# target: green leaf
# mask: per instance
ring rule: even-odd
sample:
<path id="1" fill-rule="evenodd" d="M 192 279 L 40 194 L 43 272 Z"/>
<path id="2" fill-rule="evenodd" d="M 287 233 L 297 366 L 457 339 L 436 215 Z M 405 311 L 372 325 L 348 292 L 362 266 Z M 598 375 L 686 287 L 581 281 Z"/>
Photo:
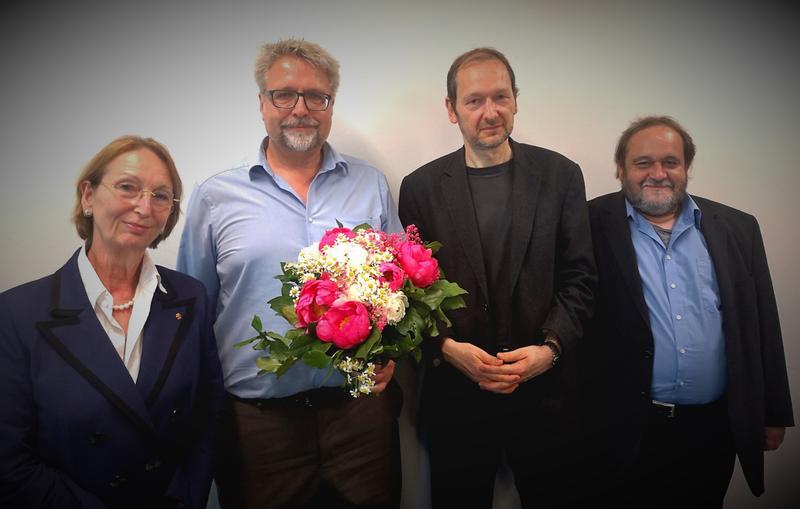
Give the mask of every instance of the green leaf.
<path id="1" fill-rule="evenodd" d="M 368 223 L 362 223 L 352 228 L 352 231 L 357 232 L 363 230 L 367 230 L 372 228 L 372 226 Z"/>
<path id="2" fill-rule="evenodd" d="M 462 296 L 454 296 L 452 297 L 448 297 L 444 299 L 441 305 L 441 309 L 445 311 L 459 309 L 467 307 L 464 300 Z"/>
<path id="3" fill-rule="evenodd" d="M 274 341 L 270 346 L 270 356 L 281 361 L 286 360 L 289 356 L 289 349 L 283 342 L 279 341 Z"/>
<path id="4" fill-rule="evenodd" d="M 294 309 L 294 303 L 291 297 L 287 295 L 281 295 L 268 301 L 268 303 L 273 310 L 279 315 L 286 319 L 293 327 L 297 322 L 296 315 Z"/>
<path id="5" fill-rule="evenodd" d="M 329 366 L 330 362 L 330 358 L 324 353 L 320 351 L 314 350 L 310 350 L 303 355 L 302 359 L 304 363 L 311 367 L 318 368 L 324 368 Z"/>
<path id="6" fill-rule="evenodd" d="M 294 327 L 297 323 L 297 317 L 293 305 L 287 305 L 280 309 L 279 313 L 286 321 Z"/>
<path id="7" fill-rule="evenodd" d="M 261 337 L 262 336 L 258 335 L 243 341 L 234 344 L 233 346 L 236 348 L 240 348 L 244 346 L 253 342 Z"/>
<path id="8" fill-rule="evenodd" d="M 287 372 L 289 368 L 295 364 L 298 359 L 295 357 L 288 357 L 275 372 L 276 376 L 280 377 Z"/>
<path id="9" fill-rule="evenodd" d="M 296 356 L 300 356 L 306 351 L 312 347 L 316 340 L 308 335 L 303 334 L 299 336 L 292 338 L 289 350 L 291 355 Z"/>
<path id="10" fill-rule="evenodd" d="M 436 310 L 436 314 L 438 318 L 438 319 L 444 323 L 446 327 L 451 327 L 452 323 L 446 315 L 442 310 L 441 308 L 440 308 Z"/>
<path id="11" fill-rule="evenodd" d="M 259 316 L 255 315 L 252 320 L 251 323 L 252 328 L 256 330 L 257 332 L 261 332 L 263 331 L 263 327 L 262 322 Z"/>
<path id="12" fill-rule="evenodd" d="M 436 254 L 442 246 L 442 243 L 437 241 L 433 241 L 424 244 L 424 247 L 431 250 L 432 254 Z"/>
<path id="13" fill-rule="evenodd" d="M 311 350 L 318 351 L 325 353 L 327 353 L 333 345 L 334 344 L 330 343 L 319 341 L 317 341 L 311 344 Z"/>
<path id="14" fill-rule="evenodd" d="M 274 373 L 280 368 L 281 362 L 276 359 L 269 357 L 258 357 L 256 360 L 256 365 L 263 371 L 269 373 Z"/>
<path id="15" fill-rule="evenodd" d="M 468 292 L 462 288 L 456 283 L 441 279 L 439 279 L 431 286 L 442 290 L 443 294 L 447 297 L 453 297 L 466 294 Z"/>
<path id="16" fill-rule="evenodd" d="M 335 219 L 335 221 L 337 225 L 337 227 L 342 228 L 345 226 L 337 219 Z"/>
<path id="17" fill-rule="evenodd" d="M 358 348 L 354 356 L 361 359 L 366 359 L 370 351 L 375 343 L 379 340 L 381 336 L 381 332 L 378 327 L 374 326 L 370 334 L 364 342 Z"/>
<path id="18" fill-rule="evenodd" d="M 402 335 L 420 335 L 422 331 L 426 328 L 426 320 L 415 307 L 411 306 L 407 308 L 405 316 L 395 326 L 395 330 Z"/>
<path id="19" fill-rule="evenodd" d="M 384 345 L 383 350 L 387 357 L 393 359 L 401 356 L 403 352 L 399 346 L 395 345 Z"/>

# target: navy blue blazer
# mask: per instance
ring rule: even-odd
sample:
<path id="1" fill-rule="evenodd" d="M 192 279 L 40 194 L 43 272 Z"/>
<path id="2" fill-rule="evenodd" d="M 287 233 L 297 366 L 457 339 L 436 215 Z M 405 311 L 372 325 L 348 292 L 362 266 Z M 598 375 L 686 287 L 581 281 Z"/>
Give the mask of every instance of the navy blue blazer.
<path id="1" fill-rule="evenodd" d="M 205 508 L 211 481 L 215 435 L 224 395 L 220 366 L 203 285 L 194 278 L 157 266 L 166 293 L 156 291 L 143 332 L 142 356 L 138 381 L 134 382 L 96 317 L 78 272 L 77 251 L 57 273 L 0 293 L 0 385 L 3 397 L 0 407 L 0 507 L 48 508 L 155 507 L 161 497 L 171 497 L 192 508 Z"/>

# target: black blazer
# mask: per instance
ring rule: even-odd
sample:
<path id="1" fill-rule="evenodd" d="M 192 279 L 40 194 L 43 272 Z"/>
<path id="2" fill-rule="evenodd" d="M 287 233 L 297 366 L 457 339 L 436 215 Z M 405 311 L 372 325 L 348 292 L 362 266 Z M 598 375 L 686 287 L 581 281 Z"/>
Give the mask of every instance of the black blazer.
<path id="1" fill-rule="evenodd" d="M 416 224 L 424 241 L 438 240 L 444 245 L 436 256 L 446 277 L 467 289 L 465 309 L 448 312 L 454 326 L 442 329 L 443 335 L 474 344 L 493 354 L 497 351 L 497 330 L 508 331 L 507 340 L 511 349 L 541 342 L 543 328 L 555 331 L 563 346 L 562 362 L 556 368 L 522 385 L 511 397 L 517 396 L 534 386 L 546 384 L 544 390 L 551 396 L 565 396 L 574 386 L 574 350 L 591 309 L 593 289 L 596 284 L 582 174 L 578 165 L 557 153 L 541 148 L 510 141 L 514 157 L 512 198 L 510 203 L 498 203 L 497 207 L 509 207 L 511 219 L 507 293 L 490 309 L 480 238 L 467 179 L 464 148 L 426 164 L 403 179 L 399 199 L 399 215 L 404 225 Z M 440 361 L 439 341 L 423 342 L 426 355 L 426 371 L 422 395 L 423 415 L 426 409 L 442 414 L 462 396 L 469 402 L 480 391 L 477 386 L 450 365 Z"/>
<path id="2" fill-rule="evenodd" d="M 763 443 L 765 426 L 793 426 L 793 416 L 777 308 L 760 230 L 755 217 L 730 207 L 702 198 L 692 196 L 702 213 L 701 229 L 714 264 L 720 290 L 728 374 L 727 398 L 729 418 L 738 456 L 750 488 L 756 496 L 763 492 Z M 621 191 L 596 198 L 588 202 L 595 254 L 600 282 L 597 298 L 594 329 L 591 339 L 586 341 L 581 368 L 592 414 L 605 416 L 607 429 L 620 431 L 612 438 L 624 462 L 632 459 L 639 441 L 650 398 L 654 344 L 626 214 L 624 197 Z"/>
<path id="3" fill-rule="evenodd" d="M 204 289 L 197 279 L 157 266 L 166 293 L 156 290 L 143 332 L 142 356 L 138 380 L 135 384 L 96 317 L 79 275 L 76 253 L 57 273 L 0 294 L 0 384 L 4 401 L 0 408 L 0 507 L 60 508 L 157 507 L 155 500 L 164 495 L 180 500 L 188 508 L 204 508 L 210 487 L 215 434 L 224 396 L 220 368 Z"/>

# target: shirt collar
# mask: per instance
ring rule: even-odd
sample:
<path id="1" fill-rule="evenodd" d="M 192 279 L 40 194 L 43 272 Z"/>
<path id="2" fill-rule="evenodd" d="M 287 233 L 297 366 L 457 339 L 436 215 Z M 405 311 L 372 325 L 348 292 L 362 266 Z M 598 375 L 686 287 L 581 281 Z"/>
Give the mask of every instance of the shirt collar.
<path id="1" fill-rule="evenodd" d="M 91 263 L 88 259 L 85 246 L 80 249 L 77 261 L 80 275 L 90 302 L 93 306 L 98 304 L 101 298 L 110 293 L 104 286 Z M 161 277 L 147 251 L 145 251 L 142 262 L 142 265 L 136 291 L 136 295 L 143 291 L 150 289 L 150 293 L 153 293 L 157 287 L 161 292 L 166 294 L 167 291 L 161 282 Z"/>
<path id="2" fill-rule="evenodd" d="M 702 212 L 689 194 L 687 193 L 686 198 L 683 203 L 681 211 L 672 230 L 682 229 L 692 224 L 698 229 L 701 227 Z M 632 205 L 626 197 L 625 204 L 627 217 L 631 220 L 638 226 L 649 223 Z"/>
<path id="3" fill-rule="evenodd" d="M 323 145 L 323 157 L 322 164 L 318 173 L 324 173 L 335 170 L 338 168 L 346 175 L 349 170 L 349 166 L 344 157 L 340 154 L 326 141 Z M 256 161 L 258 162 L 250 168 L 251 172 L 263 170 L 268 174 L 274 178 L 275 175 L 266 158 L 266 149 L 270 138 L 266 136 L 259 145 L 258 155 Z"/>

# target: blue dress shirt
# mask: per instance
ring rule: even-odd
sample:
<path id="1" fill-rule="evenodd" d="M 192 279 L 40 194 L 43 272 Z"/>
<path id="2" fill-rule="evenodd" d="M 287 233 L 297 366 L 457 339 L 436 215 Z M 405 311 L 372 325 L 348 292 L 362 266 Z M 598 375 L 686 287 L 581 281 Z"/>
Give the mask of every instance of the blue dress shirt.
<path id="1" fill-rule="evenodd" d="M 652 225 L 626 201 L 631 236 L 636 254 L 654 341 L 654 367 L 651 394 L 652 399 L 677 404 L 703 404 L 716 400 L 724 393 L 726 385 L 726 361 L 719 290 L 713 264 L 701 229 L 701 211 L 688 194 L 680 213 L 673 227 L 670 242 L 666 247 Z"/>
<path id="2" fill-rule="evenodd" d="M 195 188 L 189 203 L 177 261 L 177 269 L 201 280 L 206 286 L 210 303 L 216 303 L 215 332 L 227 390 L 241 398 L 267 398 L 282 397 L 323 386 L 337 386 L 343 383 L 339 373 L 310 368 L 300 361 L 279 379 L 274 374 L 258 375 L 255 358 L 265 353 L 254 351 L 249 345 L 235 349 L 234 344 L 256 335 L 250 325 L 253 315 L 259 314 L 266 330 L 285 333 L 291 326 L 269 308 L 267 301 L 280 294 L 281 283 L 274 277 L 280 274 L 280 262 L 296 260 L 300 249 L 320 240 L 326 230 L 336 226 L 336 220 L 351 228 L 363 222 L 388 232 L 401 232 L 402 227 L 384 175 L 366 162 L 337 153 L 327 142 L 324 146 L 322 166 L 310 185 L 306 204 L 283 179 L 272 171 L 265 157 L 266 137 L 260 147 L 257 163 L 221 172 L 211 177 Z"/>

